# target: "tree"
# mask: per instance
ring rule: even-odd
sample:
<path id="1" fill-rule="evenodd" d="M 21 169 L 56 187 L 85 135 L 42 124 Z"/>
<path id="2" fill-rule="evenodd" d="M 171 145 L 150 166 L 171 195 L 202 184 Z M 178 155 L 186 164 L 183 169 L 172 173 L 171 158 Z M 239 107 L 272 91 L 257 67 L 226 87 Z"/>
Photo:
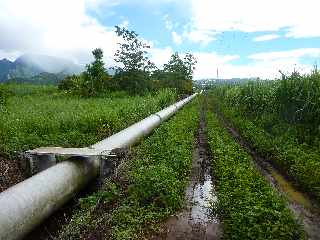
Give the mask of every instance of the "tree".
<path id="1" fill-rule="evenodd" d="M 186 79 L 192 81 L 193 75 L 194 69 L 195 71 L 195 66 L 197 62 L 196 58 L 190 53 L 187 53 L 184 58 L 184 65 L 186 69 L 185 72 L 186 70 Z"/>
<path id="2" fill-rule="evenodd" d="M 123 65 L 123 67 L 120 67 L 120 70 L 125 71 L 148 71 L 151 63 L 146 55 L 147 53 L 146 49 L 151 47 L 138 38 L 138 33 L 137 35 L 134 31 L 130 31 L 124 28 L 119 28 L 121 27 L 116 26 L 116 34 L 123 39 L 123 43 L 117 43 L 120 45 L 120 49 L 117 50 L 115 54 L 115 61 Z"/>
<path id="3" fill-rule="evenodd" d="M 77 75 L 70 75 L 72 76 L 67 76 L 62 80 L 59 82 L 58 87 L 59 90 L 70 91 L 74 90 L 76 88 L 77 84 L 75 84 L 79 81 L 75 80 L 79 78 L 79 76 Z"/>
<path id="4" fill-rule="evenodd" d="M 146 50 L 151 47 L 138 38 L 138 34 L 132 31 L 116 26 L 116 34 L 122 38 L 122 42 L 118 43 L 120 47 L 115 54 L 115 61 L 121 64 L 117 69 L 114 79 L 117 81 L 120 88 L 126 90 L 131 93 L 136 94 L 142 93 L 151 89 L 150 72 L 156 68 L 154 64 L 148 59 Z"/>
<path id="5" fill-rule="evenodd" d="M 96 95 L 101 92 L 105 90 L 105 84 L 108 77 L 108 76 L 105 70 L 103 59 L 103 53 L 102 49 L 98 48 L 92 51 L 92 53 L 94 57 L 94 61 L 86 66 L 86 70 L 83 74 L 84 82 L 83 81 L 83 86 L 87 92 L 88 95 Z"/>
<path id="6" fill-rule="evenodd" d="M 104 66 L 103 57 L 103 53 L 102 49 L 98 48 L 91 51 L 94 57 L 94 61 L 86 66 L 86 70 L 82 73 L 78 75 L 73 75 L 65 77 L 59 84 L 58 86 L 60 90 L 64 90 L 76 94 L 83 96 L 96 96 L 101 93 L 105 91 L 110 83 L 110 77 L 106 71 Z"/>
<path id="7" fill-rule="evenodd" d="M 158 76 L 157 77 L 161 80 L 163 86 L 166 87 L 174 88 L 180 93 L 188 93 L 188 94 L 192 92 L 192 82 L 193 72 L 195 68 L 196 60 L 192 54 L 187 53 L 182 60 L 176 51 L 170 58 L 167 64 L 164 65 L 164 68 L 162 73 L 157 72 Z"/>

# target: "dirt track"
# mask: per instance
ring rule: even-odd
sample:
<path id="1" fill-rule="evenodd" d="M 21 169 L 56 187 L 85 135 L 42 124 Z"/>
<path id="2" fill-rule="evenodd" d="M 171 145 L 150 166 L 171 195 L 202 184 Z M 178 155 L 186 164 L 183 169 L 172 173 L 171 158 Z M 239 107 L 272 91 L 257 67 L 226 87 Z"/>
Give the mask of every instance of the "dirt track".
<path id="1" fill-rule="evenodd" d="M 176 240 L 183 239 L 220 239 L 222 235 L 221 225 L 217 217 L 213 215 L 210 209 L 210 205 L 217 200 L 215 194 L 212 176 L 212 171 L 211 167 L 212 159 L 209 150 L 205 132 L 205 123 L 204 110 L 201 113 L 199 127 L 194 145 L 193 154 L 193 158 L 191 174 L 187 186 L 185 196 L 185 206 L 183 210 L 175 215 L 169 218 L 164 224 L 162 232 L 157 236 L 151 239 L 166 239 L 171 240 L 178 239 Z"/>

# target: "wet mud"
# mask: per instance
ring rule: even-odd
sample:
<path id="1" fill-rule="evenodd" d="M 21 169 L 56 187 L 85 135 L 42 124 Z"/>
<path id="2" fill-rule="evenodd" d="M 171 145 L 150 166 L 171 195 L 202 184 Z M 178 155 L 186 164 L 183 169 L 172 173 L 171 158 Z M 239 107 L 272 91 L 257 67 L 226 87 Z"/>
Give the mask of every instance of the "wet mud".
<path id="1" fill-rule="evenodd" d="M 243 139 L 236 129 L 232 127 L 231 123 L 222 116 L 221 113 L 218 113 L 221 122 L 230 134 L 247 153 L 253 158 L 255 166 L 258 170 L 265 178 L 270 184 L 274 188 L 283 196 L 287 199 L 287 205 L 294 215 L 298 222 L 302 224 L 307 235 L 307 239 L 314 240 L 320 239 L 320 207 L 317 202 L 305 193 L 296 188 L 292 182 L 290 182 L 289 178 L 275 167 L 273 165 L 271 160 L 264 157 L 258 154 L 250 144 Z"/>
<path id="2" fill-rule="evenodd" d="M 215 192 L 211 166 L 212 160 L 205 133 L 205 119 L 203 111 L 200 118 L 200 123 L 194 146 L 192 168 L 191 173 L 185 194 L 185 205 L 182 211 L 171 217 L 165 222 L 161 232 L 158 236 L 150 238 L 153 239 L 166 239 L 170 240 L 177 239 L 177 240 L 181 239 L 221 239 L 222 235 L 222 228 L 218 218 L 212 211 L 212 206 L 217 200 Z"/>
<path id="3" fill-rule="evenodd" d="M 18 160 L 11 159 L 11 160 L 5 157 L 0 155 L 0 173 L 1 171 L 0 178 L 0 192 L 4 191 L 10 187 L 26 179 L 26 175 L 23 172 L 21 168 Z"/>

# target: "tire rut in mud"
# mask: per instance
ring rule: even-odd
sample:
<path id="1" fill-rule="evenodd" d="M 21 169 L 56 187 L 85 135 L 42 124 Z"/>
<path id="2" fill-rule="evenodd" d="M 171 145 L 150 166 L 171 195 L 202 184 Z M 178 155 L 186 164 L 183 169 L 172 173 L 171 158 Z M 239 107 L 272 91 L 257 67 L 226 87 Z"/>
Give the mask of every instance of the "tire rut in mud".
<path id="1" fill-rule="evenodd" d="M 205 111 L 202 109 L 200 116 L 200 121 L 193 149 L 192 164 L 191 174 L 187 186 L 185 194 L 185 205 L 183 210 L 176 215 L 171 217 L 165 222 L 161 233 L 157 236 L 150 239 L 166 239 L 170 240 L 177 239 L 177 240 L 182 239 L 188 240 L 189 239 L 220 239 L 222 236 L 222 228 L 218 217 L 213 214 L 210 206 L 217 201 L 214 188 L 214 182 L 212 176 L 212 170 L 211 166 L 212 162 L 212 158 L 209 149 L 205 132 Z"/>

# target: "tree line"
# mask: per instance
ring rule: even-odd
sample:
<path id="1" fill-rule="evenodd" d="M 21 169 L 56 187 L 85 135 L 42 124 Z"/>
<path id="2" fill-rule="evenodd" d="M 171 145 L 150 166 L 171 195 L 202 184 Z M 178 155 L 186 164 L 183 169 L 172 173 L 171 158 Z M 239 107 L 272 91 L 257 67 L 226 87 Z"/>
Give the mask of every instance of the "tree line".
<path id="1" fill-rule="evenodd" d="M 68 76 L 59 83 L 59 89 L 84 96 L 96 96 L 104 93 L 108 91 L 114 91 L 123 90 L 131 94 L 143 94 L 147 92 L 158 90 L 164 88 L 172 88 L 179 94 L 190 94 L 192 91 L 192 78 L 195 67 L 196 61 L 195 57 L 189 53 L 185 54 L 183 58 L 176 52 L 172 55 L 167 63 L 160 70 L 148 57 L 148 49 L 151 47 L 139 38 L 138 34 L 125 28 L 116 27 L 115 33 L 122 39 L 121 43 L 118 43 L 119 47 L 114 56 L 114 59 L 120 66 L 114 67 L 115 73 L 112 77 L 106 70 L 103 60 L 103 51 L 99 48 L 93 50 L 94 61 L 86 66 L 85 71 L 78 75 Z"/>

